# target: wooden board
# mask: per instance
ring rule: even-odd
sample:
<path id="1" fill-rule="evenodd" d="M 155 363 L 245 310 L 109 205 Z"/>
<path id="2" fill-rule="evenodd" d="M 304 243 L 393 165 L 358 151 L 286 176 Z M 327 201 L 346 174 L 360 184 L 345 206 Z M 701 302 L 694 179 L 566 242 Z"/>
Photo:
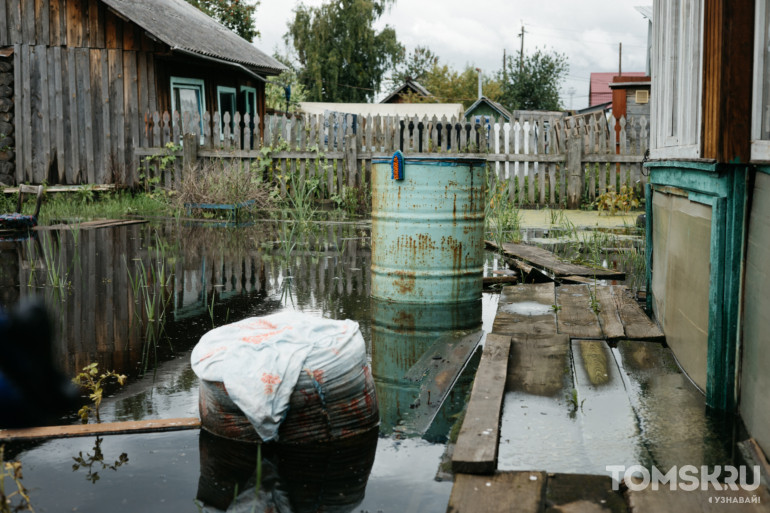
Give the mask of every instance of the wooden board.
<path id="1" fill-rule="evenodd" d="M 600 310 L 598 314 L 599 320 L 605 337 L 610 340 L 616 340 L 624 337 L 625 332 L 618 310 L 618 303 L 610 287 L 604 286 L 600 286 L 595 288 L 596 294 L 596 300 L 598 301 Z"/>
<path id="2" fill-rule="evenodd" d="M 612 286 L 612 292 L 618 305 L 618 311 L 625 330 L 625 338 L 636 340 L 659 341 L 665 340 L 665 335 L 660 329 L 642 310 L 633 298 L 630 291 L 624 286 Z"/>
<path id="3" fill-rule="evenodd" d="M 545 493 L 546 501 L 545 513 L 559 513 L 567 511 L 577 513 L 623 513 L 628 510 L 621 492 L 612 490 L 612 480 L 609 476 L 574 474 L 553 474 L 548 477 Z"/>
<path id="4" fill-rule="evenodd" d="M 553 308 L 555 301 L 554 283 L 550 282 L 541 284 L 522 284 L 503 288 L 498 305 L 498 309 L 493 326 L 492 332 L 511 335 L 516 334 L 553 335 L 557 334 L 556 313 Z"/>
<path id="5" fill-rule="evenodd" d="M 536 513 L 542 511 L 545 486 L 547 478 L 545 472 L 504 472 L 489 476 L 477 476 L 465 474 L 456 475 L 449 502 L 447 513 L 475 513 L 479 512 L 492 513 Z"/>
<path id="6" fill-rule="evenodd" d="M 508 358 L 511 341 L 510 336 L 488 334 L 465 416 L 452 458 L 452 468 L 454 472 L 479 473 L 491 474 L 496 470 L 501 409 L 505 386 Z"/>
<path id="7" fill-rule="evenodd" d="M 770 494 L 762 487 L 750 492 L 742 489 L 736 490 L 703 490 L 699 488 L 693 491 L 677 490 L 672 491 L 668 486 L 660 486 L 658 490 L 652 490 L 652 486 L 640 491 L 627 490 L 626 495 L 630 513 L 656 513 L 665 511 L 680 512 L 723 513 L 728 511 L 732 513 L 767 513 L 770 509 Z M 759 503 L 750 503 L 753 497 L 758 497 Z"/>
<path id="8" fill-rule="evenodd" d="M 94 424 L 39 427 L 33 428 L 0 430 L 0 442 L 40 439 L 76 437 L 99 435 L 105 435 L 170 431 L 194 429 L 200 428 L 200 420 L 196 418 L 175 418 L 173 419 L 153 419 L 149 420 Z"/>
<path id="9" fill-rule="evenodd" d="M 143 219 L 127 220 L 98 220 L 79 223 L 65 224 L 59 224 L 44 226 L 38 226 L 33 229 L 40 231 L 48 230 L 69 229 L 74 228 L 82 230 L 88 230 L 100 228 L 121 226 L 147 223 L 148 221 Z"/>
<path id="10" fill-rule="evenodd" d="M 577 285 L 563 285 L 556 288 L 556 303 L 559 308 L 556 314 L 559 333 L 567 334 L 572 338 L 599 339 L 604 337 L 597 315 L 592 308 L 591 301 L 591 294 L 594 289 L 584 283 Z"/>
<path id="11" fill-rule="evenodd" d="M 561 260 L 552 252 L 541 248 L 525 244 L 503 243 L 503 253 L 508 256 L 522 260 L 534 266 L 547 271 L 557 277 L 573 276 L 590 277 L 596 277 L 600 279 L 615 279 L 620 280 L 625 279 L 625 273 L 607 269 L 597 269 L 586 266 L 568 263 Z M 493 242 L 488 241 L 486 243 L 498 249 L 497 245 Z"/>
<path id="12" fill-rule="evenodd" d="M 513 335 L 506 381 L 506 392 L 519 391 L 540 396 L 552 397 L 559 395 L 565 389 L 565 376 L 570 377 L 564 370 L 570 368 L 569 352 L 570 348 L 570 341 L 567 335 L 536 336 L 532 335 Z"/>
<path id="13" fill-rule="evenodd" d="M 479 331 L 465 336 L 445 336 L 436 341 L 408 371 L 404 376 L 405 379 L 421 383 L 420 392 L 412 408 L 405 412 L 403 424 L 399 426 L 399 431 L 404 433 L 421 434 L 425 433 L 428 429 L 478 345 L 484 332 Z"/>

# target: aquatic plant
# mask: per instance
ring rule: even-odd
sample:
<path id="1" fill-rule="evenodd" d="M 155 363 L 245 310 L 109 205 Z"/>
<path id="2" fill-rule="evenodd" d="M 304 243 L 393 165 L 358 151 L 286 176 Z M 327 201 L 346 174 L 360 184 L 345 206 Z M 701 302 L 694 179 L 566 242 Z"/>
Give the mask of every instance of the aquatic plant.
<path id="1" fill-rule="evenodd" d="M 487 169 L 487 200 L 485 204 L 485 231 L 495 243 L 500 251 L 502 251 L 502 244 L 508 242 L 521 242 L 521 214 L 518 208 L 510 198 L 508 191 L 508 184 L 503 181 L 497 181 L 495 175 Z"/>
<path id="2" fill-rule="evenodd" d="M 22 511 L 29 511 L 34 512 L 30 500 L 28 491 L 22 483 L 22 463 L 18 461 L 5 461 L 4 451 L 6 446 L 0 444 L 0 513 L 16 513 Z M 8 478 L 17 490 L 11 491 L 6 489 L 6 478 Z"/>
<path id="3" fill-rule="evenodd" d="M 140 258 L 134 259 L 135 273 L 131 271 L 124 257 L 124 264 L 126 268 L 134 302 L 137 307 L 134 311 L 140 326 L 144 328 L 144 344 L 142 354 L 142 373 L 147 371 L 150 351 L 152 350 L 157 361 L 157 344 L 164 332 L 166 319 L 166 310 L 171 298 L 168 288 L 174 275 L 173 262 L 170 270 L 166 267 L 168 259 L 165 254 L 165 246 L 156 232 L 156 245 L 149 249 L 150 256 L 148 265 Z"/>
<path id="4" fill-rule="evenodd" d="M 113 371 L 109 371 L 100 373 L 98 369 L 98 363 L 94 362 L 81 369 L 83 370 L 71 380 L 71 381 L 89 393 L 89 397 L 93 402 L 93 406 L 85 405 L 77 412 L 83 423 L 87 423 L 91 412 L 95 413 L 96 423 L 100 422 L 99 408 L 103 397 L 103 387 L 108 380 L 117 382 L 121 386 L 125 384 L 126 376 Z"/>
<path id="5" fill-rule="evenodd" d="M 104 461 L 104 455 L 101 448 L 102 437 L 97 436 L 93 450 L 93 454 L 87 453 L 84 455 L 82 451 L 79 452 L 77 457 L 72 457 L 75 462 L 72 466 L 72 470 L 76 471 L 82 468 L 87 469 L 86 479 L 94 483 L 100 479 L 99 471 L 108 469 L 115 471 L 121 466 L 128 463 L 128 458 L 127 453 L 123 452 L 114 463 L 110 464 Z M 102 467 L 94 472 L 94 466 L 98 464 Z"/>
<path id="6" fill-rule="evenodd" d="M 60 254 L 56 252 L 52 240 L 52 236 L 47 237 L 43 237 L 42 248 L 42 254 L 44 261 L 46 271 L 47 285 L 53 288 L 59 299 L 63 301 L 65 297 L 65 290 L 70 284 L 68 277 L 69 273 L 62 259 Z"/>
<path id="7" fill-rule="evenodd" d="M 594 203 L 600 212 L 605 211 L 610 215 L 616 215 L 619 211 L 623 213 L 628 213 L 631 209 L 639 207 L 639 201 L 635 196 L 635 192 L 633 188 L 626 185 L 622 185 L 619 192 L 612 190 L 607 191 L 599 196 Z"/>

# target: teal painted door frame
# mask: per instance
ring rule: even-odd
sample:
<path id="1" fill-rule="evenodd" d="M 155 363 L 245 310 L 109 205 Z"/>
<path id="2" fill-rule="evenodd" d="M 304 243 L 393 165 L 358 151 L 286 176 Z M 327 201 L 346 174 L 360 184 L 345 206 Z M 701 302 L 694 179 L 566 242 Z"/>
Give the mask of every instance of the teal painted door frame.
<path id="1" fill-rule="evenodd" d="M 742 266 L 745 229 L 746 185 L 748 166 L 732 164 L 708 164 L 692 162 L 650 162 L 645 165 L 650 169 L 650 185 L 647 192 L 648 274 L 648 291 L 651 292 L 652 234 L 652 191 L 668 186 L 687 191 L 689 200 L 712 206 L 710 251 L 709 311 L 706 400 L 709 407 L 725 411 L 732 411 L 736 405 L 736 358 L 739 336 L 739 324 Z M 648 292 L 648 307 L 653 297 Z"/>

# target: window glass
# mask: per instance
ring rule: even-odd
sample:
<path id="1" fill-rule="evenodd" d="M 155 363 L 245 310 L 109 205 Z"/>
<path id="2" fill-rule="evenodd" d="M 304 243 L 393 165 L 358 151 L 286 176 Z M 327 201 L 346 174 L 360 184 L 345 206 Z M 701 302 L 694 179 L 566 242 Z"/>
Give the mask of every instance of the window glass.
<path id="1" fill-rule="evenodd" d="M 221 125 L 220 130 L 221 138 L 224 138 L 224 117 L 225 113 L 230 113 L 230 131 L 231 137 L 233 137 L 234 123 L 234 117 L 236 110 L 236 92 L 235 88 L 220 86 L 217 88 L 218 98 L 218 109 L 221 117 L 220 119 Z"/>
<path id="2" fill-rule="evenodd" d="M 203 134 L 203 117 L 205 110 L 205 102 L 204 85 L 202 80 L 196 79 L 177 77 L 171 77 L 172 105 L 172 112 L 179 112 L 183 119 L 186 112 L 191 116 L 197 113 L 200 117 L 200 123 L 201 137 Z"/>

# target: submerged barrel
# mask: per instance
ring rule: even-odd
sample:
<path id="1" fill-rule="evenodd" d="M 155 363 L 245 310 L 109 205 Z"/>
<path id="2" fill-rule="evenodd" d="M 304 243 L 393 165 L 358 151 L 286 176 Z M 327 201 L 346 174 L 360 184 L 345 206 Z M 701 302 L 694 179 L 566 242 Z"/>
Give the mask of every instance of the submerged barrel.
<path id="1" fill-rule="evenodd" d="M 378 299 L 412 303 L 437 304 L 477 301 L 481 297 L 483 264 L 484 235 L 485 161 L 481 159 L 441 157 L 405 158 L 398 153 L 391 159 L 373 159 L 372 180 L 372 296 Z"/>

